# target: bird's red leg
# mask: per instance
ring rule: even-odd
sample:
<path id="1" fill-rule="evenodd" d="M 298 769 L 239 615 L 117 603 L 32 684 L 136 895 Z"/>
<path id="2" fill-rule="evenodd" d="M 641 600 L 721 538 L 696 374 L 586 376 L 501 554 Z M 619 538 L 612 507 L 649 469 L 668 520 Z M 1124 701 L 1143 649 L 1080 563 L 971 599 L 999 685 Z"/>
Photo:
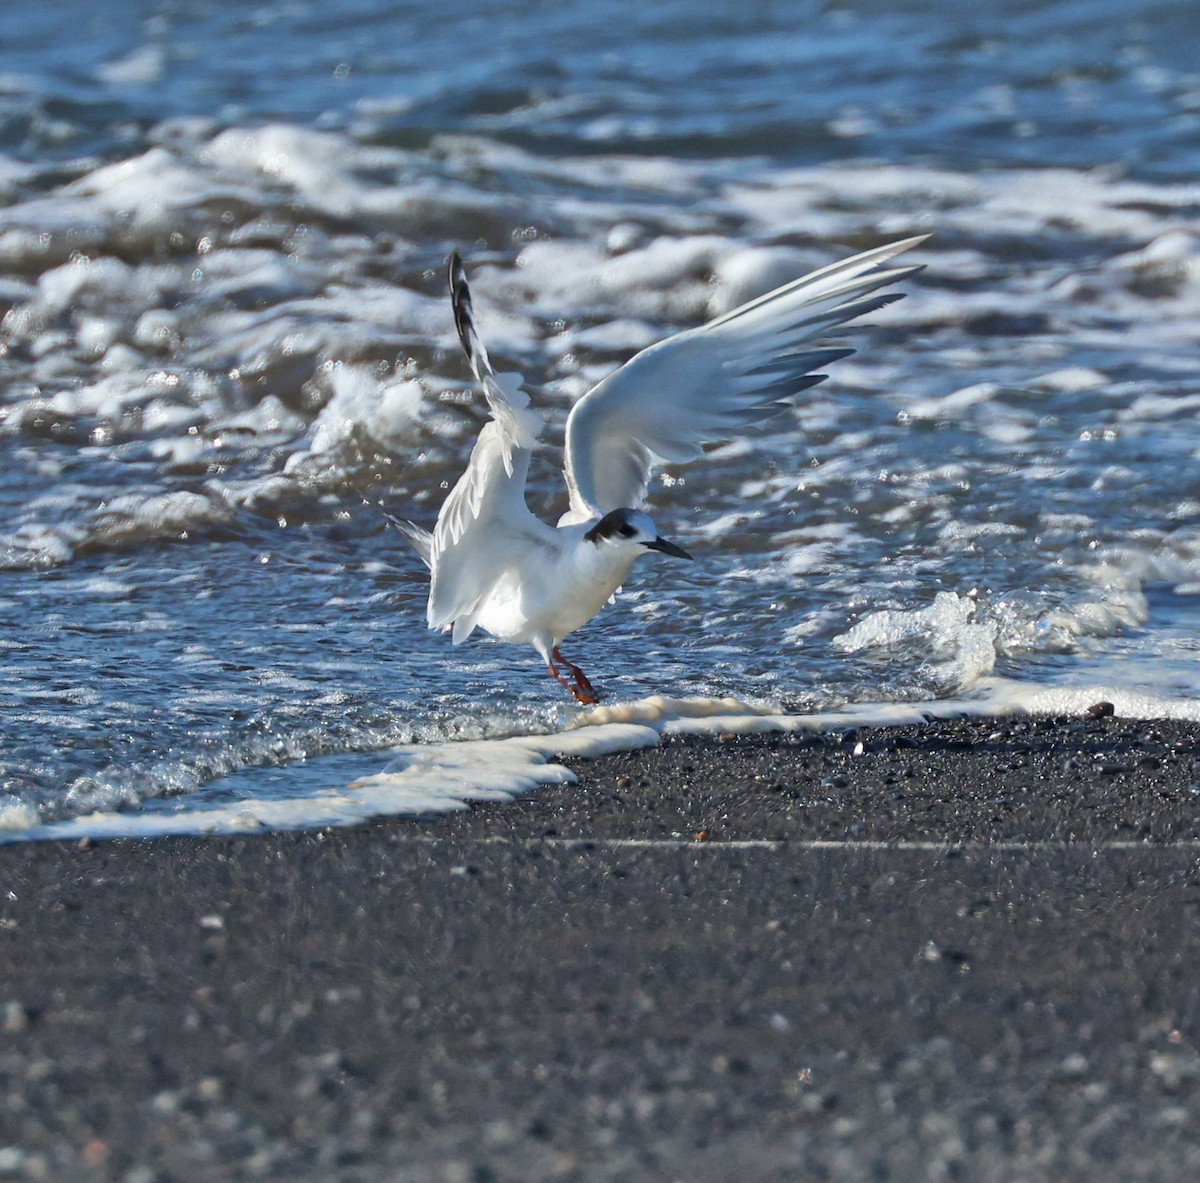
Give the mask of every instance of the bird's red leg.
<path id="1" fill-rule="evenodd" d="M 580 685 L 567 682 L 559 673 L 555 665 L 552 662 L 548 664 L 547 669 L 551 676 L 573 695 L 577 701 L 586 705 L 593 705 L 598 701 L 594 694 L 590 694 Z"/>
<path id="2" fill-rule="evenodd" d="M 562 655 L 556 646 L 552 651 L 552 658 L 563 663 L 571 672 L 574 682 L 574 687 L 568 687 L 579 701 L 590 705 L 598 703 L 599 699 L 598 693 L 580 667 L 571 662 Z M 561 678 L 557 679 L 562 682 Z"/>
<path id="3" fill-rule="evenodd" d="M 547 665 L 547 672 L 561 685 L 570 692 L 578 699 L 579 695 L 574 686 L 566 681 L 560 674 L 555 666 L 552 662 Z"/>

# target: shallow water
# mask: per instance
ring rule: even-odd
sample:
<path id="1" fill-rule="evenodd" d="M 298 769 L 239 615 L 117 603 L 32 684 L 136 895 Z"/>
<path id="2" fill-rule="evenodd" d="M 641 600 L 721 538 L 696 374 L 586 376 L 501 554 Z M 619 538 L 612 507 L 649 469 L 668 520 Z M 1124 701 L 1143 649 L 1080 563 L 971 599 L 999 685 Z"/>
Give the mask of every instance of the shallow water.
<path id="1" fill-rule="evenodd" d="M 934 230 L 906 299 L 845 335 L 859 350 L 766 435 L 719 449 L 707 464 L 668 471 L 652 491 L 655 520 L 700 561 L 643 563 L 619 601 L 566 646 L 610 698 L 731 695 L 792 710 L 985 692 L 996 675 L 1036 687 L 1111 686 L 1177 700 L 1200 697 L 1200 426 L 1200 22 L 1191 3 L 1014 3 L 986 16 L 959 5 L 806 4 L 520 5 L 482 17 L 474 5 L 320 4 L 291 0 L 240 9 L 209 2 L 38 5 L 19 0 L 0 8 L 0 809 L 15 824 L 270 781 L 275 767 L 299 786 L 362 773 L 360 755 L 404 743 L 556 729 L 573 715 L 532 654 L 477 638 L 459 649 L 423 628 L 424 571 L 370 500 L 428 524 L 463 464 L 481 416 L 456 344 L 441 271 L 452 245 L 467 255 L 481 326 L 499 368 L 520 369 L 550 420 L 550 450 L 535 474 L 531 502 L 552 517 L 564 500 L 554 454 L 571 400 L 639 347 L 836 257 L 894 238 Z"/>

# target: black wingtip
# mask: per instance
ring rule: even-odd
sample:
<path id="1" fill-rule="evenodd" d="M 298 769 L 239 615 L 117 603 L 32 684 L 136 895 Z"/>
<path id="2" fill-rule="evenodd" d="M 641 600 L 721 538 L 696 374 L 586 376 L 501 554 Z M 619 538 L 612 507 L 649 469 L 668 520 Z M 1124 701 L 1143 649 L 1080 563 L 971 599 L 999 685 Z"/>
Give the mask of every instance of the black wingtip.
<path id="1" fill-rule="evenodd" d="M 470 293 L 466 278 L 465 269 L 459 252 L 455 249 L 451 252 L 448 265 L 448 276 L 454 320 L 458 336 L 463 349 L 469 361 L 473 359 L 472 335 L 473 321 Z"/>

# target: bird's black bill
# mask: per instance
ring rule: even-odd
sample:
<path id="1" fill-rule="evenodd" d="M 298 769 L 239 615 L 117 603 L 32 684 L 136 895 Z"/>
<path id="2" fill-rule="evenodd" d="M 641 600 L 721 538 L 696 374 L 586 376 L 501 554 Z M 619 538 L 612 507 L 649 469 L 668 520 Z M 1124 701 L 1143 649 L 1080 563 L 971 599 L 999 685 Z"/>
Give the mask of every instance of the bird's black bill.
<path id="1" fill-rule="evenodd" d="M 655 550 L 674 557 L 692 560 L 693 556 L 675 544 L 658 536 L 653 542 L 642 543 L 648 549 Z"/>

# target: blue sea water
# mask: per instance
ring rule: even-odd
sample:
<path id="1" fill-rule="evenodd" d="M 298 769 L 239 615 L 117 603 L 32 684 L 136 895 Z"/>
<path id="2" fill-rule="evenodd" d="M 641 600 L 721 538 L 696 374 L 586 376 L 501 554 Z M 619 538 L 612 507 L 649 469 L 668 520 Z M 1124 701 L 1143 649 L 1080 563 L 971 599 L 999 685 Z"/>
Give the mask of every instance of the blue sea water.
<path id="1" fill-rule="evenodd" d="M 25 821 L 272 783 L 317 784 L 354 775 L 393 743 L 550 729 L 572 713 L 534 655 L 477 637 L 459 649 L 423 627 L 424 571 L 373 503 L 429 524 L 464 463 L 482 414 L 455 342 L 442 271 L 452 246 L 467 256 L 482 329 L 501 368 L 521 370 L 550 421 L 548 457 L 535 474 L 530 502 L 555 517 L 564 499 L 554 454 L 571 400 L 640 347 L 830 260 L 897 237 L 933 231 L 906 300 L 845 335 L 858 350 L 768 435 L 663 475 L 650 506 L 661 528 L 699 557 L 691 566 L 643 563 L 618 602 L 564 647 L 616 701 L 656 693 L 729 696 L 801 709 L 984 691 L 997 676 L 1025 684 L 1127 686 L 1174 701 L 1200 697 L 1195 635 L 1200 611 L 1200 14 L 1186 2 L 914 3 L 419 4 L 285 0 L 247 6 L 187 0 L 48 5 L 8 0 L 0 23 L 0 808 Z"/>

